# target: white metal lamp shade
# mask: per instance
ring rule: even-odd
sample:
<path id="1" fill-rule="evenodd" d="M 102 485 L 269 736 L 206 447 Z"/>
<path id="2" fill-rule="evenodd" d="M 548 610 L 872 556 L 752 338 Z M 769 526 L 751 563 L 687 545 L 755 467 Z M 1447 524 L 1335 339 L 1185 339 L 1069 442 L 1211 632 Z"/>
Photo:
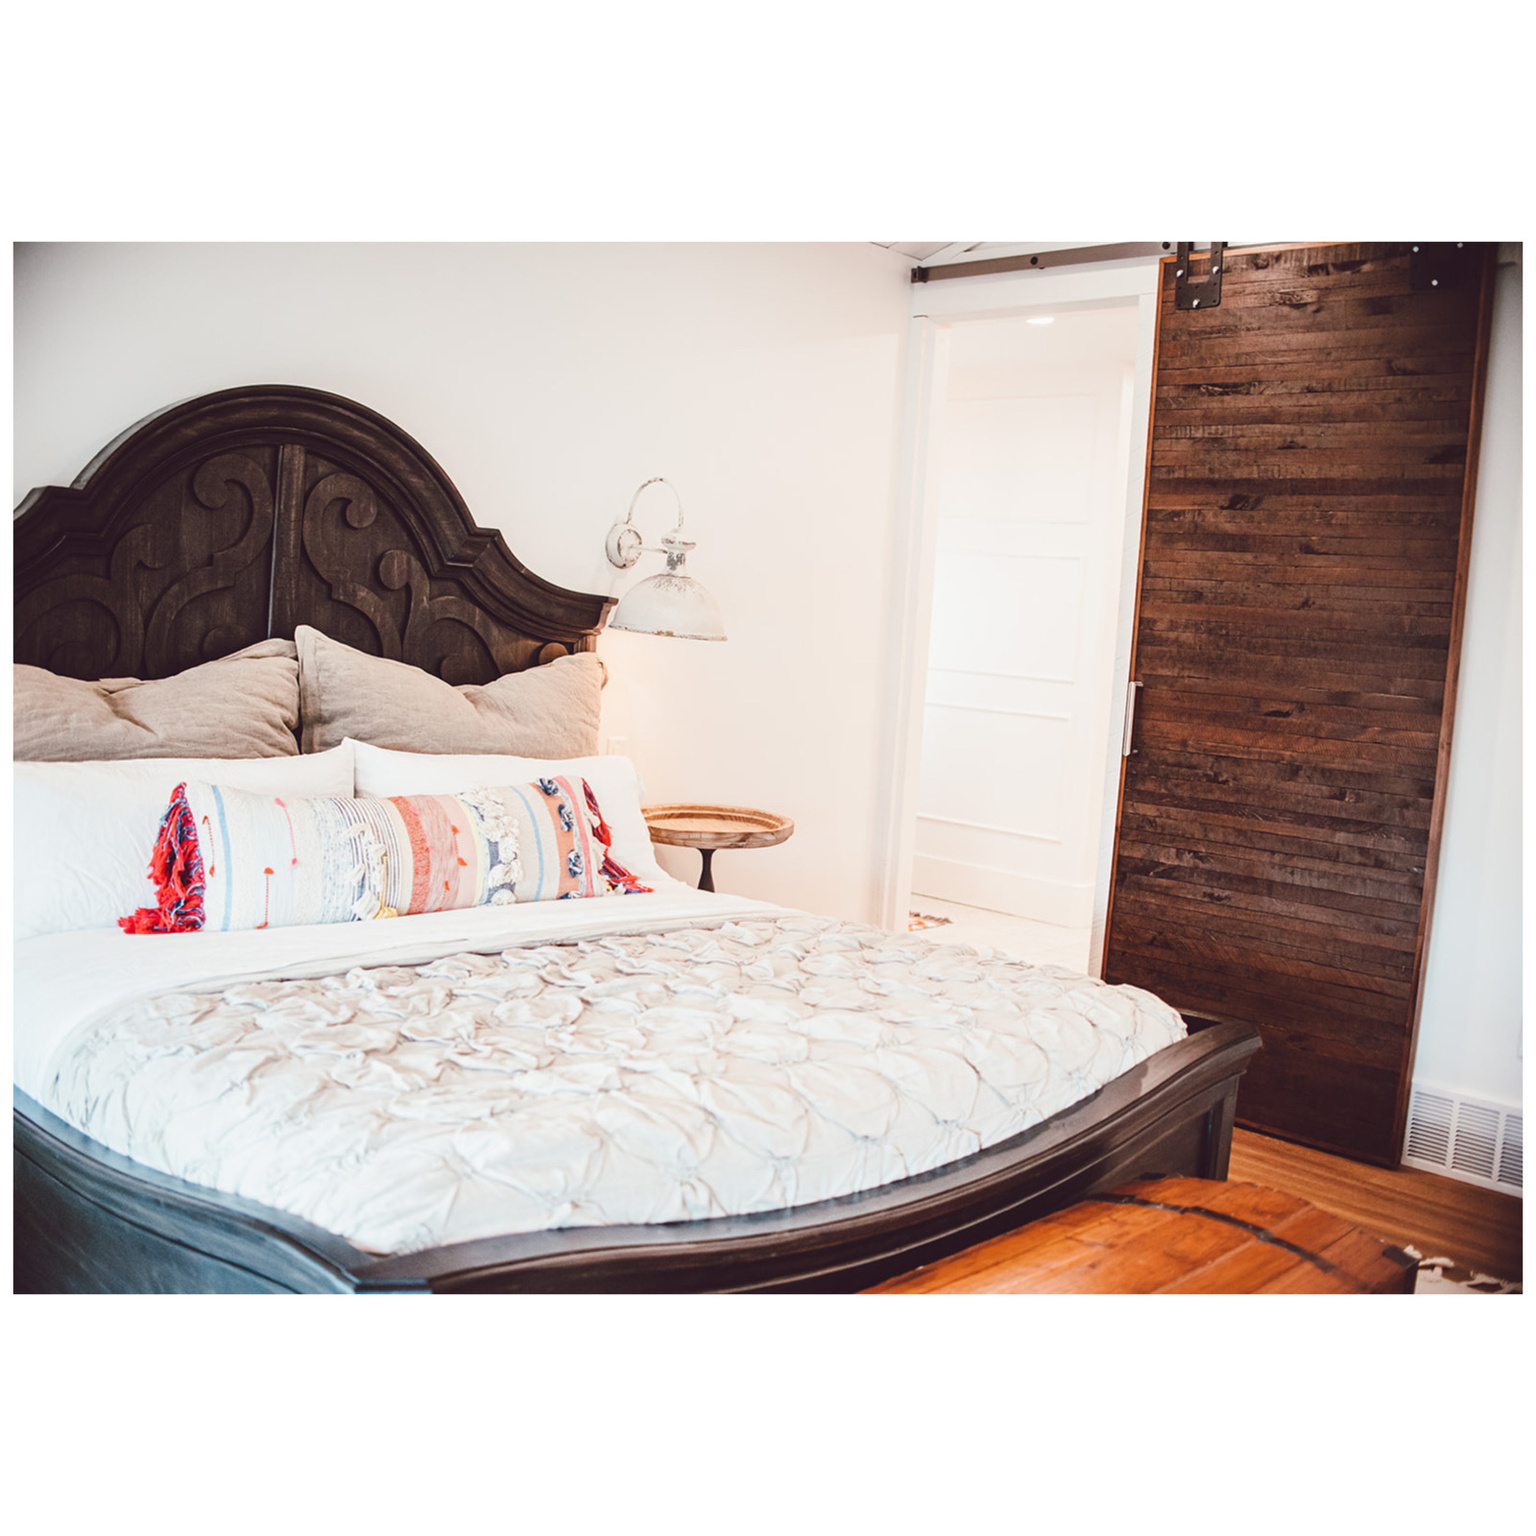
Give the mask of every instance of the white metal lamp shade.
<path id="1" fill-rule="evenodd" d="M 639 583 L 623 597 L 609 620 L 609 628 L 682 638 L 719 641 L 726 639 L 719 607 L 708 591 L 692 578 L 668 572 L 653 576 Z"/>
<path id="2" fill-rule="evenodd" d="M 686 555 L 696 544 L 681 537 L 684 515 L 678 498 L 678 527 L 663 537 L 659 551 L 667 556 L 667 571 L 640 582 L 621 598 L 609 621 L 609 628 L 678 638 L 723 641 L 726 637 L 718 604 L 704 587 L 685 573 Z M 644 550 L 639 533 L 632 525 L 633 508 L 641 492 L 653 484 L 669 484 L 659 477 L 644 483 L 636 492 L 625 521 L 615 524 L 607 539 L 607 551 L 610 562 L 624 570 L 634 565 Z"/>

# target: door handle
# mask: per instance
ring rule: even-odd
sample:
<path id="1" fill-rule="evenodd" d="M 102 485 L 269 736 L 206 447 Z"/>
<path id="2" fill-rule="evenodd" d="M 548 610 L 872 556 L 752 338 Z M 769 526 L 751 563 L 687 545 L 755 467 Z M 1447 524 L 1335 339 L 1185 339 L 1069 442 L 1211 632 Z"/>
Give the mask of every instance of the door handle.
<path id="1" fill-rule="evenodd" d="M 1122 757 L 1131 755 L 1136 749 L 1131 746 L 1133 731 L 1137 692 L 1144 684 L 1140 681 L 1132 680 L 1128 684 L 1124 733 L 1122 748 Z"/>

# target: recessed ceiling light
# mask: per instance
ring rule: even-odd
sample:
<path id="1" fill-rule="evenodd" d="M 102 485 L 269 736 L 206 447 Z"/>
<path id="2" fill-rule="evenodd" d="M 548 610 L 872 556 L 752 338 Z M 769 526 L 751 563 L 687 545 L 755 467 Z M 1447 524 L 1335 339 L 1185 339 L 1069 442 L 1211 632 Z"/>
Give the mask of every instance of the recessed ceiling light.
<path id="1" fill-rule="evenodd" d="M 1027 323 L 1033 325 L 1051 325 L 1054 321 L 1054 316 L 1044 315 L 1046 316 L 1033 316 L 1027 318 Z"/>

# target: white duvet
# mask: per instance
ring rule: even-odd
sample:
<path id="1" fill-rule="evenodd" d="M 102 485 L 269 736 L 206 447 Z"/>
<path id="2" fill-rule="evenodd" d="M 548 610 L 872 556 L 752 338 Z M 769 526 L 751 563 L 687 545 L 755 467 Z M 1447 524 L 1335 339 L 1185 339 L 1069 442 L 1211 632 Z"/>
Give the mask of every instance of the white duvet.
<path id="1" fill-rule="evenodd" d="M 849 1194 L 937 1167 L 1014 1135 L 1082 1098 L 1185 1033 L 1179 1014 L 1146 993 L 976 950 L 680 888 L 644 896 L 548 903 L 266 933 L 129 936 L 107 931 L 46 936 L 17 945 L 16 1083 L 39 1103 L 106 1146 L 164 1172 L 288 1211 L 380 1254 L 484 1237 L 565 1226 L 669 1222 L 776 1209 Z"/>

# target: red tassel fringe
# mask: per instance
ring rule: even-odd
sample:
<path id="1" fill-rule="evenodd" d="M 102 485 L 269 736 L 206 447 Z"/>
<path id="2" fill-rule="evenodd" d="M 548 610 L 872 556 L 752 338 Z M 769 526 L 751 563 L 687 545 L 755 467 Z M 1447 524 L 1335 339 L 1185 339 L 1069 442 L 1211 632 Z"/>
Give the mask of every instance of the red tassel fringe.
<path id="1" fill-rule="evenodd" d="M 643 885 L 634 875 L 612 858 L 611 853 L 605 854 L 601 872 L 611 885 L 621 887 L 626 894 L 651 893 L 653 888 Z M 613 836 L 600 811 L 598 800 L 587 781 L 583 780 L 582 784 L 588 809 L 591 815 L 593 833 L 606 848 L 611 848 Z"/>
<path id="2" fill-rule="evenodd" d="M 117 921 L 126 933 L 168 933 L 200 931 L 205 923 L 204 897 L 205 879 L 193 816 L 187 800 L 185 783 L 177 786 L 161 824 L 148 871 L 156 888 L 159 905 L 155 908 L 142 908 Z"/>
<path id="3" fill-rule="evenodd" d="M 602 816 L 597 798 L 587 781 L 581 780 L 586 802 L 590 813 L 594 833 L 605 846 L 612 846 L 612 833 Z"/>

